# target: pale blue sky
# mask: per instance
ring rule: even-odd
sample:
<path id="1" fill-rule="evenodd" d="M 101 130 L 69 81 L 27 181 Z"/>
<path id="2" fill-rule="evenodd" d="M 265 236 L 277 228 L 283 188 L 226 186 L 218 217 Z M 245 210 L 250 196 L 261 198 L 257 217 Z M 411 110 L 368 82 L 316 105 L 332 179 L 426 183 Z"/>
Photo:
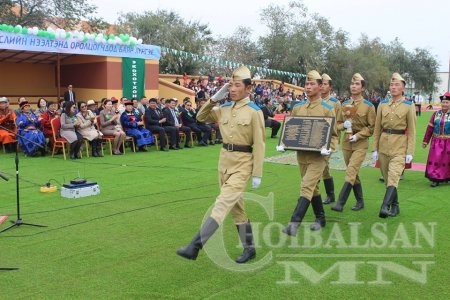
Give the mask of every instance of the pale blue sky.
<path id="1" fill-rule="evenodd" d="M 438 71 L 448 71 L 450 54 L 450 0 L 429 0 L 425 1 L 413 0 L 371 0 L 323 0 L 319 1 L 303 0 L 311 13 L 318 13 L 328 19 L 330 23 L 335 29 L 340 28 L 350 33 L 351 40 L 355 43 L 362 33 L 366 33 L 370 38 L 380 37 L 383 42 L 391 41 L 398 36 L 408 50 L 420 47 L 429 49 L 437 58 L 441 65 Z M 163 9 L 176 11 L 184 18 L 190 20 L 198 20 L 209 25 L 215 35 L 229 36 L 240 25 L 252 28 L 255 36 L 263 35 L 267 29 L 261 25 L 259 14 L 262 8 L 266 7 L 271 3 L 283 4 L 288 5 L 289 0 L 256 0 L 245 1 L 229 0 L 225 1 L 203 0 L 153 0 L 149 1 L 137 0 L 90 0 L 97 5 L 99 14 L 109 22 L 114 22 L 120 12 L 124 12 Z"/>

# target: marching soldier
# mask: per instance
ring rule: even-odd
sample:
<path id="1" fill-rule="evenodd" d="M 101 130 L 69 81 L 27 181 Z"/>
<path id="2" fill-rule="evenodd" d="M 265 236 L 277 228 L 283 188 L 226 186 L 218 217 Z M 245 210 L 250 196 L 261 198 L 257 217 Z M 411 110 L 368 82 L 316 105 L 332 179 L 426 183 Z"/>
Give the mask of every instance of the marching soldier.
<path id="1" fill-rule="evenodd" d="M 326 157 L 330 155 L 331 151 L 335 149 L 335 143 L 337 140 L 337 135 L 336 126 L 334 125 L 332 131 L 332 141 L 330 149 L 322 149 L 321 152 L 303 151 L 297 151 L 297 160 L 299 164 L 301 176 L 301 186 L 300 197 L 288 225 L 282 231 L 291 236 L 296 236 L 299 227 L 311 203 L 316 217 L 315 223 L 311 224 L 311 230 L 318 230 L 326 225 L 326 220 L 319 188 L 319 182 L 327 163 Z M 304 101 L 297 104 L 293 109 L 292 116 L 306 116 L 335 117 L 334 111 L 332 106 L 323 102 L 321 98 L 320 89 L 322 82 L 322 78 L 318 72 L 314 70 L 307 74 L 305 89 L 309 101 Z"/>
<path id="2" fill-rule="evenodd" d="M 342 149 L 345 162 L 347 167 L 346 171 L 345 182 L 340 192 L 337 203 L 331 209 L 335 211 L 342 212 L 352 188 L 356 199 L 356 205 L 352 207 L 352 210 L 357 211 L 364 208 L 363 192 L 361 182 L 358 174 L 361 166 L 366 156 L 369 145 L 369 137 L 373 135 L 374 127 L 376 118 L 375 107 L 371 102 L 363 98 L 362 94 L 366 85 L 364 78 L 359 73 L 353 74 L 351 85 L 351 98 L 341 104 L 343 114 L 347 107 L 352 107 L 353 112 L 347 120 L 343 122 L 345 116 L 341 115 L 340 122 L 338 119 L 338 130 L 351 129 L 352 134 L 349 138 L 346 134 L 342 143 Z"/>
<path id="3" fill-rule="evenodd" d="M 252 177 L 253 188 L 258 188 L 261 182 L 262 170 L 265 148 L 265 131 L 263 114 L 259 107 L 250 101 L 249 97 L 252 87 L 251 75 L 248 67 L 240 67 L 233 72 L 231 83 L 224 85 L 198 112 L 197 119 L 201 122 L 219 122 L 224 144 L 220 154 L 218 170 L 220 179 L 220 191 L 211 214 L 207 219 L 200 230 L 188 245 L 177 250 L 177 254 L 185 258 L 196 260 L 199 251 L 223 221 L 230 210 L 237 228 L 240 239 L 244 247 L 243 254 L 237 258 L 236 263 L 244 263 L 256 256 L 251 225 L 245 211 L 242 196 L 248 181 Z M 217 102 L 227 98 L 228 90 L 232 100 L 215 109 Z"/>
<path id="4" fill-rule="evenodd" d="M 372 156 L 373 160 L 379 160 L 380 167 L 382 175 L 385 180 L 386 190 L 383 202 L 379 213 L 379 217 L 384 218 L 391 216 L 393 217 L 399 214 L 399 209 L 397 189 L 400 178 L 406 163 L 411 163 L 413 158 L 415 147 L 416 121 L 415 108 L 412 102 L 404 100 L 403 96 L 405 87 L 405 81 L 400 74 L 394 73 L 391 78 L 390 87 L 391 99 L 382 101 L 378 108 L 375 126 L 373 144 L 373 152 Z"/>
<path id="5" fill-rule="evenodd" d="M 341 115 L 341 105 L 338 99 L 331 97 L 330 93 L 332 89 L 332 80 L 329 75 L 324 73 L 322 76 L 322 80 L 321 95 L 323 102 L 333 106 L 336 118 L 340 117 Z M 326 158 L 327 163 L 323 173 L 323 180 L 327 196 L 327 197 L 323 202 L 323 204 L 328 204 L 335 201 L 334 184 L 333 178 L 330 173 L 329 166 L 329 155 Z M 338 145 L 339 141 L 339 135 L 338 138 L 335 142 L 335 145 Z M 336 123 L 338 120 L 336 119 Z"/>

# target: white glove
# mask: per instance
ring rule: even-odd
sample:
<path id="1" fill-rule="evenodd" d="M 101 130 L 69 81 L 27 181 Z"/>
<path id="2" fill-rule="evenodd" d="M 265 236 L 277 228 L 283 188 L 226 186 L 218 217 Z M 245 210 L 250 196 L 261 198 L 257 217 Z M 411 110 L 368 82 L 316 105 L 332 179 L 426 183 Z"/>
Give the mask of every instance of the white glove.
<path id="1" fill-rule="evenodd" d="M 413 156 L 411 155 L 406 155 L 405 162 L 407 164 L 411 163 L 413 159 Z"/>
<path id="2" fill-rule="evenodd" d="M 229 87 L 229 83 L 226 83 L 223 87 L 212 96 L 211 99 L 213 102 L 217 102 L 227 98 L 229 91 L 228 92 Z"/>
<path id="3" fill-rule="evenodd" d="M 331 154 L 331 150 L 323 148 L 322 150 L 321 148 L 321 155 L 325 156 L 329 156 Z"/>
<path id="4" fill-rule="evenodd" d="M 357 135 L 352 135 L 349 139 L 350 142 L 356 142 L 358 139 Z"/>
<path id="5" fill-rule="evenodd" d="M 281 145 L 277 145 L 276 147 L 276 151 L 281 152 L 285 152 L 285 150 L 283 146 Z"/>
<path id="6" fill-rule="evenodd" d="M 376 162 L 378 159 L 378 152 L 377 151 L 373 151 L 372 154 L 372 158 L 373 162 Z"/>
<path id="7" fill-rule="evenodd" d="M 261 177 L 253 176 L 252 179 L 252 186 L 255 190 L 256 189 L 260 186 L 261 182 Z"/>
<path id="8" fill-rule="evenodd" d="M 348 129 L 351 128 L 352 128 L 352 125 L 351 121 L 347 120 L 343 123 L 344 128 Z"/>

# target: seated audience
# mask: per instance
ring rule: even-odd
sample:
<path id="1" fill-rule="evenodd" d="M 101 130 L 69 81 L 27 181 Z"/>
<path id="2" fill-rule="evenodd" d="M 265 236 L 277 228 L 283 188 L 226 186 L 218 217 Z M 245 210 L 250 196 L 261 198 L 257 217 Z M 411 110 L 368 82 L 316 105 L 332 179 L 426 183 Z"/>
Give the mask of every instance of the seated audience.
<path id="1" fill-rule="evenodd" d="M 133 111 L 134 107 L 133 106 L 133 102 L 130 100 L 126 100 L 124 103 L 125 107 L 125 111 L 121 114 L 120 120 L 126 134 L 127 135 L 133 137 L 138 148 L 142 152 L 147 152 L 146 146 L 154 143 L 153 137 L 149 130 L 146 129 L 139 115 L 136 115 Z"/>
<path id="2" fill-rule="evenodd" d="M 118 111 L 115 111 L 111 100 L 106 99 L 103 104 L 104 109 L 100 113 L 100 124 L 99 124 L 101 132 L 105 135 L 114 136 L 113 149 L 113 155 L 120 155 L 123 153 L 119 150 L 126 136 L 120 124 L 120 115 Z"/>
<path id="3" fill-rule="evenodd" d="M 282 124 L 274 119 L 273 104 L 270 100 L 270 99 L 266 98 L 264 101 L 265 106 L 261 108 L 264 115 L 265 123 L 265 127 L 269 127 L 272 129 L 271 138 L 276 138 L 278 132 Z"/>
<path id="4" fill-rule="evenodd" d="M 81 158 L 80 154 L 80 150 L 83 144 L 83 137 L 78 131 L 81 123 L 76 116 L 75 111 L 75 106 L 74 102 L 68 101 L 64 106 L 64 111 L 61 115 L 61 121 L 60 136 L 64 138 L 69 142 L 70 146 L 69 151 L 70 159 L 79 159 Z"/>
<path id="5" fill-rule="evenodd" d="M 163 124 L 163 126 L 170 126 L 175 127 L 180 131 L 184 132 L 186 139 L 185 144 L 185 148 L 191 148 L 193 147 L 188 144 L 191 142 L 191 130 L 190 128 L 186 126 L 182 126 L 181 122 L 179 118 L 175 109 L 176 105 L 176 101 L 173 99 L 170 99 L 166 100 L 166 106 L 163 110 L 163 115 L 166 120 Z M 178 138 L 176 147 L 179 148 L 179 144 L 180 140 Z"/>
<path id="6" fill-rule="evenodd" d="M 79 111 L 76 116 L 79 122 L 78 132 L 82 135 L 84 139 L 88 140 L 91 145 L 92 153 L 92 157 L 102 157 L 101 150 L 101 138 L 103 134 L 97 130 L 95 126 L 96 122 L 96 118 L 95 114 L 88 110 L 87 103 L 82 101 L 78 101 L 78 107 Z"/>
<path id="7" fill-rule="evenodd" d="M 22 112 L 16 119 L 16 124 L 18 128 L 18 134 L 17 139 L 20 146 L 24 153 L 30 156 L 35 156 L 39 151 L 43 157 L 46 151 L 45 144 L 46 144 L 44 135 L 40 129 L 40 123 L 37 116 L 31 111 L 31 107 L 28 101 L 21 101 L 20 106 Z"/>
<path id="8" fill-rule="evenodd" d="M 51 120 L 59 117 L 59 114 L 57 109 L 57 105 L 55 102 L 49 101 L 47 104 L 47 109 L 41 116 L 41 127 L 44 133 L 44 136 L 49 139 L 49 143 L 48 145 L 51 149 L 53 146 L 53 137 L 51 125 Z"/>
<path id="9" fill-rule="evenodd" d="M 10 130 L 8 131 L 0 127 L 0 143 L 4 145 L 6 152 L 14 152 L 16 145 L 15 135 L 16 129 L 15 122 L 16 118 L 16 114 L 13 110 L 9 108 L 9 99 L 5 97 L 0 97 L 0 126 Z"/>
<path id="10" fill-rule="evenodd" d="M 162 126 L 166 121 L 161 111 L 157 106 L 157 98 L 152 98 L 149 102 L 149 106 L 145 112 L 145 116 L 146 128 L 150 130 L 153 133 L 158 133 L 160 140 L 160 151 L 167 151 L 166 144 L 166 134 L 169 139 L 169 149 L 176 150 L 180 150 L 177 146 L 179 137 L 179 133 L 178 129 L 174 126 Z"/>
<path id="11" fill-rule="evenodd" d="M 87 109 L 91 112 L 96 116 L 98 116 L 100 112 L 100 111 L 97 104 L 94 100 L 88 100 L 87 103 Z"/>
<path id="12" fill-rule="evenodd" d="M 181 108 L 181 119 L 183 125 L 189 127 L 192 131 L 196 133 L 199 145 L 204 146 L 208 146 L 208 141 L 211 135 L 211 127 L 205 124 L 198 124 L 196 118 L 197 112 L 192 108 L 192 104 L 189 100 L 184 103 L 184 108 Z"/>

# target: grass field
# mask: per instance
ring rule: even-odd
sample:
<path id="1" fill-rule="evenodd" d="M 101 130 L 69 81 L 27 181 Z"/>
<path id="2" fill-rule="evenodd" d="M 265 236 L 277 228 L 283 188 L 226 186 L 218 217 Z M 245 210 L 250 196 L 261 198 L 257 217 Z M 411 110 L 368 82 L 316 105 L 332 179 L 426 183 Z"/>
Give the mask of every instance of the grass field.
<path id="1" fill-rule="evenodd" d="M 20 227 L 0 234 L 0 267 L 20 267 L 18 271 L 0 271 L 0 299 L 191 299 L 202 298 L 225 299 L 363 299 L 449 299 L 450 241 L 449 217 L 450 184 L 431 189 L 423 173 L 408 171 L 399 188 L 400 214 L 397 218 L 379 219 L 378 213 L 384 193 L 384 185 L 378 181 L 379 170 L 369 167 L 361 170 L 366 208 L 359 212 L 350 211 L 355 199 L 352 194 L 343 213 L 334 212 L 325 206 L 328 224 L 322 231 L 311 237 L 307 226 L 300 230 L 297 238 L 286 238 L 280 231 L 280 226 L 288 222 L 299 193 L 299 167 L 265 163 L 261 189 L 247 191 L 261 196 L 274 195 L 273 216 L 268 215 L 260 205 L 249 200 L 246 210 L 255 226 L 255 235 L 258 240 L 257 259 L 248 265 L 223 267 L 213 257 L 215 240 L 211 240 L 195 262 L 182 259 L 175 254 L 177 248 L 189 242 L 218 193 L 217 164 L 220 145 L 167 152 L 129 153 L 123 156 L 109 156 L 71 161 L 59 158 L 20 158 L 22 216 L 25 222 L 45 224 L 48 228 Z M 98 182 L 101 187 L 101 195 L 73 200 L 61 198 L 59 193 L 41 194 L 38 187 L 52 178 L 62 184 L 79 176 Z M 0 214 L 10 214 L 10 219 L 15 219 L 15 183 L 12 177 L 9 182 L 0 181 Z M 225 248 L 232 260 L 241 253 L 236 230 L 228 217 L 223 226 Z M 432 113 L 428 112 L 419 117 L 415 161 L 425 163 L 428 150 L 420 147 L 426 125 Z M 13 177 L 15 167 L 13 154 L 0 154 L 0 171 Z M 333 171 L 337 193 L 343 183 L 344 171 Z M 268 138 L 266 146 L 266 156 L 276 155 L 275 140 Z M 261 263 L 266 254 L 272 258 L 256 270 L 245 270 Z M 313 221 L 313 213 L 310 207 L 304 221 Z M 309 238 L 318 243 L 315 247 L 304 242 Z M 366 240 L 372 243 L 363 247 Z"/>

